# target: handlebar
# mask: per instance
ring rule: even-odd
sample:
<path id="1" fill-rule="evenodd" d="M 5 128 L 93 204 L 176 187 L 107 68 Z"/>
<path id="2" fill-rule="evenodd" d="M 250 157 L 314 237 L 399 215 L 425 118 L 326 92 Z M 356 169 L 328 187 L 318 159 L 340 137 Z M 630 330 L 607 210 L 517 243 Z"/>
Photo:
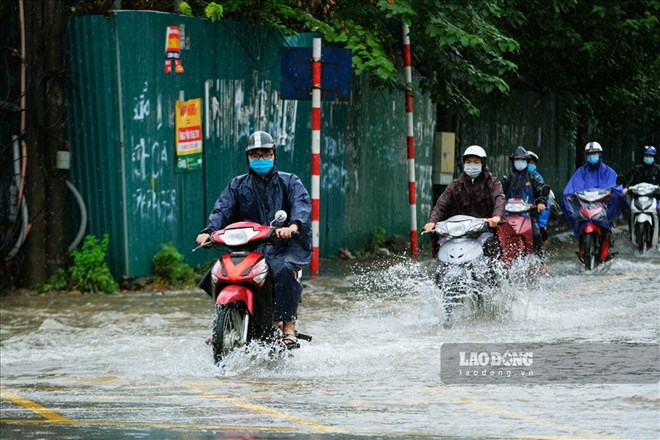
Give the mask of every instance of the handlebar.
<path id="1" fill-rule="evenodd" d="M 267 237 L 263 238 L 264 242 L 270 242 L 285 241 L 289 239 L 289 238 L 284 238 L 278 237 L 274 232 L 278 229 L 282 228 L 276 228 L 271 226 L 269 235 Z M 209 239 L 205 242 L 192 249 L 192 252 L 194 252 L 201 248 L 208 248 L 214 245 L 222 246 L 226 246 L 226 244 L 215 243 L 211 237 L 214 232 L 209 233 Z M 300 231 L 293 231 L 290 238 L 294 237 L 300 237 Z"/>

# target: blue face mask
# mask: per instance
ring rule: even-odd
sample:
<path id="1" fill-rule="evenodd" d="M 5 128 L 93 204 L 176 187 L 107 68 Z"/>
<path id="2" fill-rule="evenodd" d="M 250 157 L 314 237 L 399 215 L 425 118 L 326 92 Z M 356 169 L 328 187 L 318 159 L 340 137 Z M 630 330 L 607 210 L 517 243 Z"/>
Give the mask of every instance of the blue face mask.
<path id="1" fill-rule="evenodd" d="M 646 156 L 644 157 L 643 158 L 643 162 L 647 165 L 651 165 L 654 163 L 655 159 L 655 157 L 651 156 Z"/>
<path id="2" fill-rule="evenodd" d="M 598 154 L 589 154 L 588 156 L 587 154 L 586 160 L 589 164 L 594 165 L 595 165 L 599 162 L 600 158 Z"/>
<path id="3" fill-rule="evenodd" d="M 528 171 L 532 173 L 534 173 L 535 172 L 537 168 L 535 164 L 529 164 L 528 167 Z"/>
<path id="4" fill-rule="evenodd" d="M 262 158 L 260 159 L 253 159 L 249 160 L 249 167 L 257 174 L 261 176 L 265 175 L 273 168 L 274 164 L 274 159 L 266 159 Z"/>

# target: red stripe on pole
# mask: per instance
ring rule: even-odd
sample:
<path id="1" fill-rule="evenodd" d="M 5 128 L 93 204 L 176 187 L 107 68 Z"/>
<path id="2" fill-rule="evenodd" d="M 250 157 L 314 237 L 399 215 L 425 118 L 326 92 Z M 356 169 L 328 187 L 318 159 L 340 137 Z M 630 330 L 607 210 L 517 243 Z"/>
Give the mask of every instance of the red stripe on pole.
<path id="1" fill-rule="evenodd" d="M 410 93 L 406 93 L 406 112 L 408 113 L 412 113 L 413 109 L 413 99 L 411 94 Z"/>
<path id="2" fill-rule="evenodd" d="M 312 87 L 316 87 L 320 88 L 321 84 L 321 63 L 318 61 L 313 61 L 312 64 Z"/>
<path id="3" fill-rule="evenodd" d="M 314 246 L 312 255 L 311 262 L 312 273 L 317 274 L 318 274 L 320 263 L 319 248 Z"/>
<path id="4" fill-rule="evenodd" d="M 312 175 L 316 176 L 320 176 L 321 164 L 320 158 L 320 154 L 313 154 L 312 157 L 311 169 Z"/>
<path id="5" fill-rule="evenodd" d="M 314 107 L 313 106 L 311 115 L 312 119 L 311 121 L 312 125 L 312 130 L 320 130 L 321 128 L 321 109 L 318 107 Z"/>
<path id="6" fill-rule="evenodd" d="M 412 66 L 412 61 L 411 48 L 410 44 L 405 44 L 404 47 L 404 67 L 408 67 Z"/>
<path id="7" fill-rule="evenodd" d="M 416 182 L 410 182 L 408 183 L 409 191 L 409 204 L 413 205 L 416 204 Z"/>
<path id="8" fill-rule="evenodd" d="M 320 219 L 320 200 L 318 199 L 313 199 L 311 200 L 312 208 L 312 221 L 319 221 Z"/>
<path id="9" fill-rule="evenodd" d="M 413 159 L 414 157 L 414 137 L 412 136 L 408 136 L 407 139 L 407 158 L 409 159 Z"/>
<path id="10" fill-rule="evenodd" d="M 411 236 L 411 248 L 417 250 L 418 250 L 418 238 L 417 231 L 411 231 L 410 238 Z M 413 254 L 416 255 L 417 255 L 417 253 Z"/>

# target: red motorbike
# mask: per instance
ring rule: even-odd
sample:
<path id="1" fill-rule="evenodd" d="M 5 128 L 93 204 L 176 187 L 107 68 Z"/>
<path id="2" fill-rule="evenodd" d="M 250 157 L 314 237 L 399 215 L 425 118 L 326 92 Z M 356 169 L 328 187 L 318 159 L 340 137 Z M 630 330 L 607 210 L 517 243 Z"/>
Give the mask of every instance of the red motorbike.
<path id="1" fill-rule="evenodd" d="M 576 221 L 578 237 L 578 258 L 584 265 L 586 270 L 592 270 L 598 265 L 611 258 L 610 247 L 610 222 L 607 216 L 607 207 L 612 195 L 612 190 L 595 188 L 577 192 L 567 198 L 570 207 L 576 214 Z"/>
<path id="2" fill-rule="evenodd" d="M 274 222 L 284 222 L 287 217 L 286 211 L 278 211 L 275 218 L 269 226 L 251 222 L 237 222 L 212 233 L 209 241 L 199 247 L 220 247 L 225 249 L 210 271 L 211 293 L 216 305 L 211 342 L 214 359 L 216 363 L 231 352 L 245 346 L 255 340 L 274 344 L 278 343 L 283 335 L 280 328 L 273 323 L 273 278 L 265 257 L 257 248 L 263 245 L 271 245 L 280 239 L 275 234 Z M 311 336 L 296 333 L 298 339 L 311 341 Z M 296 274 L 300 282 L 300 271 Z"/>
<path id="3" fill-rule="evenodd" d="M 535 205 L 529 204 L 520 199 L 513 198 L 508 200 L 505 206 L 506 215 L 505 220 L 500 223 L 497 229 L 497 234 L 502 250 L 500 260 L 506 269 L 510 269 L 512 261 L 517 258 L 529 256 L 534 254 L 533 226 L 529 213 L 536 209 Z"/>

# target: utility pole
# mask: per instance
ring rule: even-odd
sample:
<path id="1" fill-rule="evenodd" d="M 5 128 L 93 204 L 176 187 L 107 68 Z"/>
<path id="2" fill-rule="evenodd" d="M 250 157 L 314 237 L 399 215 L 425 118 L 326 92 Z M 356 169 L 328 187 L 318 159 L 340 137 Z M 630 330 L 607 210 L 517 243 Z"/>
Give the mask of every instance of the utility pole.
<path id="1" fill-rule="evenodd" d="M 27 286 L 46 281 L 57 268 L 66 268 L 68 255 L 67 202 L 68 190 L 66 185 L 67 171 L 57 169 L 58 152 L 66 149 L 65 130 L 65 91 L 66 81 L 63 44 L 66 0 L 21 0 L 24 6 L 24 20 L 21 27 L 26 39 L 26 57 L 24 61 L 28 67 L 27 108 L 21 110 L 26 114 L 25 131 L 19 135 L 27 144 L 26 196 L 30 215 L 31 227 L 25 243 L 25 257 L 21 272 L 21 284 Z"/>

